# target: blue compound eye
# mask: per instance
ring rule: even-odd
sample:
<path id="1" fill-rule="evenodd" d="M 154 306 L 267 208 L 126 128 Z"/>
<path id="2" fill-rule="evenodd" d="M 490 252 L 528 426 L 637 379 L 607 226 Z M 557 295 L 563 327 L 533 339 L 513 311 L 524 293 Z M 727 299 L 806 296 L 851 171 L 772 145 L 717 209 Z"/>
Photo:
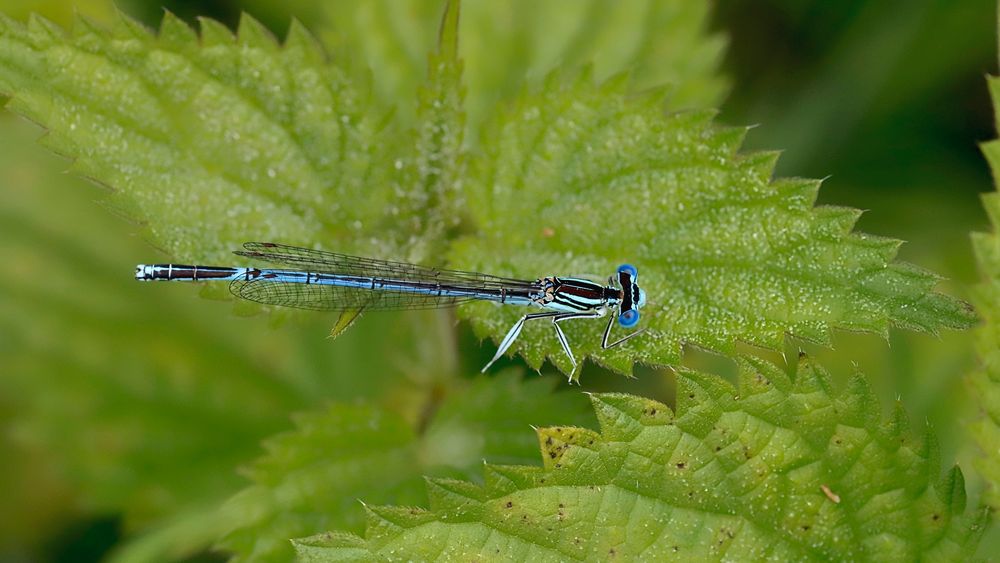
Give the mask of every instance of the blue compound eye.
<path id="1" fill-rule="evenodd" d="M 628 328 L 634 327 L 638 323 L 640 316 L 639 312 L 635 309 L 631 309 L 623 312 L 619 315 L 618 320 L 619 324 L 623 327 Z"/>
<path id="2" fill-rule="evenodd" d="M 630 277 L 634 280 L 637 276 L 637 271 L 636 267 L 630 264 L 623 264 L 618 267 L 618 273 L 628 273 Z"/>

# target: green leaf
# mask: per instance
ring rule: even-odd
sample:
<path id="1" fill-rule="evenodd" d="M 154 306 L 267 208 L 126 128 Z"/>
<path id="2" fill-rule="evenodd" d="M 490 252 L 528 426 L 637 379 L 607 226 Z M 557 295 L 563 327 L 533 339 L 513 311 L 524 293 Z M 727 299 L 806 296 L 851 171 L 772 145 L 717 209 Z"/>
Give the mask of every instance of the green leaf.
<path id="1" fill-rule="evenodd" d="M 396 197 L 395 169 L 384 165 L 401 137 L 373 112 L 348 78 L 327 63 L 320 47 L 300 24 L 293 23 L 283 47 L 253 18 L 244 17 L 235 36 L 218 23 L 203 19 L 201 39 L 185 24 L 167 12 L 157 37 L 123 14 L 111 32 L 79 19 L 70 36 L 41 18 L 33 18 L 27 26 L 0 17 L 0 90 L 13 96 L 8 107 L 49 129 L 44 142 L 55 151 L 75 159 L 73 170 L 115 189 L 111 202 L 129 216 L 147 222 L 149 239 L 172 255 L 191 260 L 229 259 L 228 252 L 245 240 L 279 240 L 305 245 L 335 241 L 339 249 L 388 256 L 402 251 L 362 234 L 392 229 L 393 223 L 384 211 Z"/>
<path id="2" fill-rule="evenodd" d="M 11 489 L 25 494 L 0 495 L 0 511 L 46 529 L 41 518 L 67 517 L 67 502 L 91 513 L 123 513 L 126 534 L 168 527 L 176 536 L 142 549 L 168 548 L 175 558 L 202 549 L 216 537 L 199 525 L 196 537 L 184 518 L 195 514 L 198 522 L 246 483 L 233 469 L 256 458 L 262 438 L 292 427 L 287 413 L 316 407 L 328 399 L 380 398 L 391 392 L 396 410 L 408 411 L 422 393 L 401 381 L 399 364 L 413 371 L 415 333 L 421 334 L 420 350 L 435 342 L 436 330 L 424 317 L 371 315 L 334 344 L 324 338 L 330 318 L 320 316 L 273 331 L 259 321 L 232 317 L 228 304 L 194 298 L 199 290 L 191 286 L 137 284 L 130 276 L 130 265 L 148 255 L 149 247 L 131 234 L 133 228 L 93 203 L 94 189 L 73 176 L 59 173 L 67 164 L 34 144 L 37 129 L 8 115 L 0 120 L 0 175 L 6 182 L 0 193 L 0 254 L 12 267 L 0 269 L 0 354 L 3 358 L 0 404 L 16 406 L 13 419 L 4 420 L 5 434 L 33 456 L 44 459 L 44 471 L 6 473 Z M 440 364 L 442 355 L 432 348 L 428 353 Z M 44 494 L 56 497 L 50 503 L 38 499 Z M 164 552 L 145 560 L 164 560 Z M 179 546 L 189 546 L 190 552 L 178 553 Z"/>
<path id="3" fill-rule="evenodd" d="M 476 143 L 478 128 L 495 112 L 499 103 L 515 96 L 525 85 L 536 85 L 553 69 L 593 65 L 598 79 L 630 71 L 633 92 L 667 84 L 672 87 L 671 107 L 712 107 L 721 101 L 728 84 L 717 72 L 727 42 L 721 34 L 708 32 L 712 4 L 679 0 L 626 0 L 612 3 L 590 0 L 492 2 L 488 0 L 467 0 L 462 3 L 459 54 L 466 68 L 468 127 L 472 133 L 469 140 Z M 325 3 L 327 30 L 323 35 L 340 65 L 352 69 L 352 75 L 363 76 L 370 71 L 375 76 L 374 89 L 382 105 L 397 108 L 400 120 L 411 122 L 417 112 L 410 100 L 428 73 L 427 56 L 435 43 L 444 0 L 348 0 Z"/>
<path id="4" fill-rule="evenodd" d="M 419 261 L 440 260 L 446 235 L 458 225 L 460 218 L 462 178 L 464 174 L 464 155 L 462 151 L 464 118 L 461 87 L 462 66 L 457 57 L 459 10 L 460 2 L 456 1 L 447 3 L 441 23 L 438 47 L 429 58 L 430 68 L 427 79 L 418 92 L 417 123 L 411 140 L 404 143 L 415 148 L 413 156 L 399 156 L 392 165 L 399 173 L 401 206 L 390 210 L 404 236 L 408 236 L 411 246 L 414 240 L 423 241 L 427 246 L 411 249 L 410 256 Z M 401 239 L 400 245 L 408 243 Z"/>
<path id="5" fill-rule="evenodd" d="M 552 394 L 553 379 L 522 380 L 514 374 L 503 374 L 495 378 L 479 377 L 466 388 L 451 389 L 446 397 L 426 406 L 424 418 L 411 423 L 392 410 L 368 404 L 336 404 L 324 411 L 311 413 L 296 418 L 296 431 L 273 438 L 266 443 L 267 452 L 248 472 L 254 484 L 233 497 L 225 506 L 223 519 L 233 527 L 220 546 L 236 553 L 236 560 L 289 561 L 294 553 L 287 539 L 336 527 L 362 530 L 365 515 L 358 500 L 412 504 L 425 502 L 423 474 L 471 478 L 485 459 L 503 463 L 530 463 L 535 456 L 535 446 L 527 430 L 532 423 L 571 419 L 584 424 L 592 420 L 581 395 Z"/>
<path id="6" fill-rule="evenodd" d="M 112 201 L 127 214 L 149 222 L 149 237 L 171 254 L 193 260 L 220 260 L 243 239 L 277 239 L 293 243 L 334 245 L 338 250 L 425 262 L 441 259 L 448 237 L 475 230 L 451 255 L 455 266 L 528 277 L 556 273 L 606 273 L 621 259 L 640 263 L 650 299 L 649 334 L 598 356 L 600 362 L 627 373 L 634 362 L 675 363 L 681 341 L 728 352 L 735 339 L 775 348 L 785 333 L 824 342 L 831 327 L 886 332 L 890 324 L 924 330 L 968 326 L 973 316 L 962 303 L 932 292 L 933 275 L 892 261 L 898 242 L 848 233 L 858 213 L 848 209 L 812 208 L 817 182 L 794 180 L 770 182 L 773 154 L 736 155 L 744 130 L 715 128 L 706 113 L 662 114 L 662 93 L 628 97 L 634 85 L 623 76 L 594 88 L 588 74 L 570 82 L 554 74 L 539 93 L 524 93 L 511 110 L 499 113 L 476 154 L 463 152 L 462 66 L 458 60 L 458 3 L 452 3 L 442 26 L 439 44 L 418 97 L 416 126 L 404 130 L 380 119 L 344 74 L 325 62 L 321 51 L 299 25 L 293 25 L 283 48 L 253 19 L 244 18 L 236 38 L 215 22 L 203 20 L 201 42 L 185 24 L 167 14 L 156 38 L 124 16 L 112 33 L 80 21 L 71 37 L 37 17 L 27 27 L 4 19 L 0 33 L 0 89 L 15 93 L 10 107 L 49 127 L 48 145 L 77 159 L 73 168 L 118 190 Z M 517 345 L 534 367 L 548 354 L 566 372 L 570 366 L 541 323 L 530 325 Z M 480 334 L 501 337 L 520 312 L 469 306 Z M 580 357 L 597 353 L 601 323 L 579 321 L 568 330 Z M 622 202 L 623 211 L 607 212 L 609 202 Z"/>
<path id="7" fill-rule="evenodd" d="M 109 0 L 81 0 L 77 2 L 69 3 L 58 0 L 0 0 L 0 12 L 14 18 L 21 20 L 26 19 L 32 14 L 39 14 L 60 24 L 69 24 L 80 13 L 85 13 L 93 17 L 108 20 L 112 19 L 116 11 L 116 3 Z"/>
<path id="8" fill-rule="evenodd" d="M 602 321 L 574 321 L 563 325 L 579 359 L 587 355 L 615 370 L 629 373 L 634 362 L 676 364 L 682 342 L 728 353 L 736 340 L 778 350 L 785 334 L 825 344 L 832 328 L 887 334 L 890 325 L 934 333 L 941 327 L 966 328 L 975 318 L 968 304 L 933 291 L 937 276 L 894 260 L 900 241 L 850 232 L 861 211 L 847 208 L 813 206 L 820 182 L 795 178 L 771 180 L 777 153 L 738 153 L 746 129 L 715 126 L 710 112 L 663 113 L 662 93 L 630 96 L 624 76 L 596 86 L 586 72 L 572 80 L 554 74 L 539 92 L 525 93 L 510 110 L 499 114 L 484 135 L 482 153 L 469 162 L 468 209 L 478 232 L 455 243 L 452 261 L 466 268 L 519 277 L 543 275 L 610 275 L 622 261 L 636 265 L 648 299 L 640 325 L 649 331 L 613 350 L 600 351 Z M 547 356 L 566 373 L 571 368 L 547 322 L 529 323 L 515 346 L 537 368 Z M 480 334 L 499 340 L 523 312 L 478 305 L 462 309 Z"/>
<path id="9" fill-rule="evenodd" d="M 5 358 L 4 380 L 11 396 L 18 396 L 23 415 L 12 425 L 22 439 L 52 453 L 62 473 L 82 491 L 84 504 L 96 510 L 124 510 L 131 525 L 233 488 L 239 483 L 227 468 L 252 456 L 257 440 L 286 426 L 281 411 L 304 403 L 292 385 L 276 385 L 271 375 L 254 366 L 228 326 L 190 322 L 209 314 L 214 304 L 194 304 L 189 293 L 166 293 L 153 300 L 120 271 L 117 256 L 136 255 L 135 242 L 121 223 L 91 203 L 82 183 L 51 171 L 61 164 L 30 149 L 32 136 L 6 119 L 0 142 L 0 167 L 19 189 L 4 190 L 0 212 L 0 253 L 17 266 L 0 272 L 0 348 Z M 264 334 L 259 330 L 240 330 L 249 347 L 260 343 Z M 201 378 L 202 367 L 215 365 L 215 378 Z M 233 408 L 240 403 L 262 409 L 260 414 Z M 213 457 L 199 457 L 201 451 L 213 451 Z M 141 478 L 133 469 L 146 468 Z"/>
<path id="10" fill-rule="evenodd" d="M 988 486 L 984 494 L 985 501 L 996 510 L 1000 508 L 1000 458 L 996 455 L 1000 446 L 1000 240 L 995 233 L 1000 222 L 1000 194 L 992 192 L 982 196 L 983 203 L 993 229 L 992 233 L 973 233 L 972 238 L 973 246 L 979 267 L 985 280 L 974 289 L 973 300 L 984 321 L 976 331 L 975 345 L 980 361 L 980 368 L 970 375 L 971 393 L 979 407 L 979 417 L 971 426 L 973 436 L 984 455 L 978 459 L 977 468 Z M 981 144 L 981 148 L 996 178 L 1000 170 L 1000 139 Z M 1000 130 L 1000 78 L 988 77 L 988 83 L 997 119 L 996 124 Z"/>
<path id="11" fill-rule="evenodd" d="M 128 541 L 121 542 L 106 560 L 112 563 L 145 563 L 153 561 L 176 561 L 192 559 L 194 555 L 205 552 L 223 532 L 218 513 L 218 499 L 213 498 L 211 504 L 199 507 L 188 507 L 156 522 L 154 526 L 142 530 L 140 534 Z"/>
<path id="12" fill-rule="evenodd" d="M 907 429 L 905 414 L 898 407 L 892 418 L 882 423 L 877 402 L 860 374 L 842 393 L 834 393 L 825 372 L 805 360 L 793 381 L 780 369 L 758 359 L 741 363 L 740 388 L 695 372 L 679 372 L 676 414 L 661 403 L 628 395 L 608 394 L 591 397 L 602 431 L 566 426 L 539 429 L 544 468 L 486 465 L 483 486 L 445 479 L 428 480 L 429 509 L 368 506 L 365 538 L 343 533 L 324 534 L 295 542 L 300 555 L 306 561 L 413 559 L 565 560 L 652 559 L 716 560 L 958 560 L 972 556 L 988 515 L 985 510 L 966 511 L 962 474 L 956 467 L 941 477 L 934 438 L 919 438 Z"/>

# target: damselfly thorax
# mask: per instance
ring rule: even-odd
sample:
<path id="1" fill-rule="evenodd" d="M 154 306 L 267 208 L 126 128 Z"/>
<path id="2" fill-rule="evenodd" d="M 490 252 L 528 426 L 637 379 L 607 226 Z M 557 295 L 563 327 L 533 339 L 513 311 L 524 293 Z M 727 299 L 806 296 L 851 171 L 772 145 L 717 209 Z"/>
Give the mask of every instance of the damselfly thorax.
<path id="1" fill-rule="evenodd" d="M 605 285 L 582 278 L 551 276 L 530 281 L 471 272 L 432 268 L 405 263 L 366 258 L 271 243 L 250 242 L 234 254 L 264 262 L 283 265 L 290 268 L 233 267 L 166 264 L 136 266 L 135 278 L 144 281 L 228 281 L 233 295 L 264 304 L 327 311 L 421 309 L 447 307 L 470 301 L 491 301 L 496 303 L 540 308 L 545 311 L 523 315 L 506 334 L 492 360 L 483 368 L 484 372 L 509 349 L 528 320 L 551 319 L 557 337 L 575 370 L 576 362 L 560 323 L 570 319 L 599 318 L 611 313 L 602 341 L 602 349 L 614 347 L 640 334 L 642 329 L 609 343 L 615 319 L 622 327 L 633 328 L 639 323 L 639 310 L 645 303 L 645 292 L 637 285 L 637 268 L 628 264 L 621 265 Z"/>

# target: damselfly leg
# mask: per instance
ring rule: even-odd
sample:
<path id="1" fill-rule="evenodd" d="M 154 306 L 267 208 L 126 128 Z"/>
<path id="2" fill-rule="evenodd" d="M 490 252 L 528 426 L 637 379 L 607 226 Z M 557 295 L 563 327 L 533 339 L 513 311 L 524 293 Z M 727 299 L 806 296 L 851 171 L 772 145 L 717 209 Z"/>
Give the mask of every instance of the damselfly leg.
<path id="1" fill-rule="evenodd" d="M 495 355 L 480 372 L 484 373 L 507 351 L 519 335 L 526 321 L 534 319 L 557 317 L 566 313 L 556 311 L 551 312 L 528 314 L 524 315 L 515 323 L 502 340 Z"/>
<path id="2" fill-rule="evenodd" d="M 645 328 L 639 330 L 631 333 L 623 337 L 612 343 L 608 343 L 611 331 L 615 318 L 612 316 L 609 320 L 602 341 L 602 349 L 609 349 L 619 345 L 632 338 L 633 338 L 646 331 Z"/>
<path id="3" fill-rule="evenodd" d="M 606 314 L 606 310 L 599 310 L 590 312 L 574 313 L 546 312 L 547 313 L 526 314 L 515 323 L 501 342 L 495 355 L 481 371 L 486 372 L 510 347 L 516 340 L 528 320 L 551 318 L 557 338 L 563 350 L 571 362 L 572 368 L 570 375 L 571 380 L 577 364 L 567 338 L 559 324 L 564 321 L 572 319 L 587 319 L 600 318 Z M 604 334 L 602 342 L 602 349 L 608 349 L 619 345 L 643 332 L 644 329 L 631 333 L 612 343 L 608 343 L 612 324 L 616 318 L 612 316 Z"/>
<path id="4" fill-rule="evenodd" d="M 582 313 L 567 313 L 553 318 L 553 324 L 559 341 L 564 351 L 570 359 L 572 365 L 572 369 L 569 377 L 571 382 L 577 363 L 570 348 L 566 337 L 558 323 L 566 320 L 588 318 L 599 318 L 605 314 L 603 310 L 599 310 L 594 312 Z"/>

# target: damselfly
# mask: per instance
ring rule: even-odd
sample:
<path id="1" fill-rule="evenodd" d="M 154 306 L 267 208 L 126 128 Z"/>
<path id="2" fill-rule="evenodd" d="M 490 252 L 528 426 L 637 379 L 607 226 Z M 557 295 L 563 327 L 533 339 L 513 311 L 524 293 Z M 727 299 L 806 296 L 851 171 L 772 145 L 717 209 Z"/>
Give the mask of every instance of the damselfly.
<path id="1" fill-rule="evenodd" d="M 269 305 L 328 311 L 423 309 L 446 307 L 477 300 L 540 308 L 546 311 L 524 314 L 506 334 L 492 360 L 483 368 L 484 372 L 509 349 L 528 320 L 551 319 L 559 343 L 575 369 L 576 362 L 560 323 L 569 319 L 600 318 L 613 311 L 603 335 L 602 349 L 612 348 L 640 334 L 640 329 L 610 343 L 611 332 L 615 319 L 624 328 L 634 328 L 640 319 L 639 309 L 645 304 L 645 293 L 637 284 L 637 268 L 628 264 L 621 265 L 605 285 L 582 278 L 551 276 L 530 281 L 469 272 L 433 268 L 308 249 L 272 243 L 248 242 L 236 255 L 289 268 L 225 267 L 169 264 L 137 265 L 136 280 L 207 281 L 230 281 L 230 291 L 238 297 Z"/>

